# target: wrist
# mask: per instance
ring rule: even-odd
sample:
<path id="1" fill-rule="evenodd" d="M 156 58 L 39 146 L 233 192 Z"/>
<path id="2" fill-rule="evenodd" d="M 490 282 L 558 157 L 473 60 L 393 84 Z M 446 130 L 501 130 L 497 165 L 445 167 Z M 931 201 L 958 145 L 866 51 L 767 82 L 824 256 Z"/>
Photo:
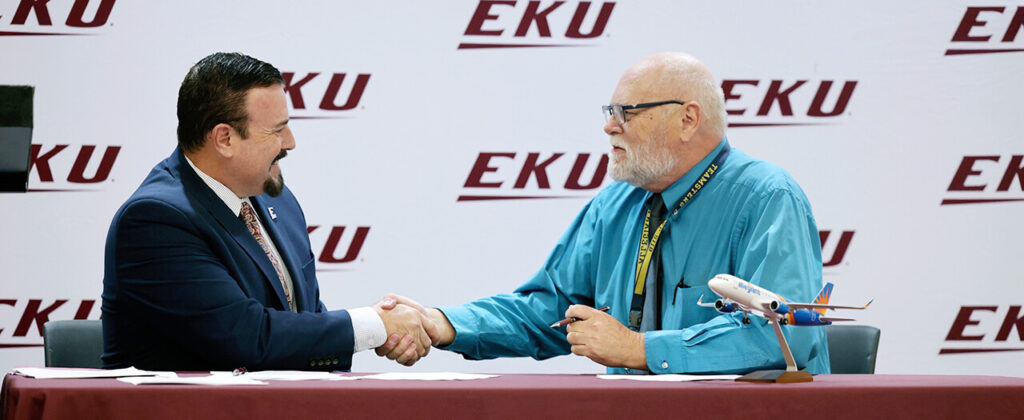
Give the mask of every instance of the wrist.
<path id="1" fill-rule="evenodd" d="M 450 345 L 454 340 L 456 332 L 444 313 L 436 308 L 428 308 L 428 317 L 434 322 L 438 329 L 439 333 L 439 337 L 437 346 L 441 347 Z"/>
<path id="2" fill-rule="evenodd" d="M 381 308 L 379 305 L 375 305 L 372 307 L 376 313 L 379 317 L 384 327 L 386 335 L 389 337 L 396 332 L 394 329 L 395 327 L 391 321 L 390 310 Z"/>
<path id="3" fill-rule="evenodd" d="M 627 367 L 634 369 L 641 369 L 646 370 L 648 367 L 646 358 L 645 343 L 645 334 L 642 332 L 633 332 L 631 357 Z"/>

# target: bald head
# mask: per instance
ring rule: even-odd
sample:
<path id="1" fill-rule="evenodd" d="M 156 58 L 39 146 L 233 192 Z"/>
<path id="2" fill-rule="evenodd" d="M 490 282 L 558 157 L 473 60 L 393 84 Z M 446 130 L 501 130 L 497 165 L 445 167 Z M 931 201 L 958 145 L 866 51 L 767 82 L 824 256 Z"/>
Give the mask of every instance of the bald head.
<path id="1" fill-rule="evenodd" d="M 610 170 L 612 178 L 655 192 L 662 191 L 681 177 L 719 145 L 725 133 L 725 117 L 723 93 L 706 66 L 694 57 L 685 53 L 669 52 L 645 57 L 627 69 L 616 87 L 611 100 L 612 105 L 643 105 L 639 107 L 618 109 L 607 107 L 609 114 L 604 127 L 613 148 Z"/>
<path id="2" fill-rule="evenodd" d="M 700 106 L 703 120 L 700 129 L 717 142 L 724 135 L 726 120 L 723 94 L 710 71 L 704 64 L 691 55 L 679 52 L 663 52 L 643 58 L 628 68 L 623 75 L 615 92 L 615 99 L 627 93 L 619 90 L 632 90 L 631 95 L 644 98 L 640 101 L 680 100 L 697 102 Z"/>

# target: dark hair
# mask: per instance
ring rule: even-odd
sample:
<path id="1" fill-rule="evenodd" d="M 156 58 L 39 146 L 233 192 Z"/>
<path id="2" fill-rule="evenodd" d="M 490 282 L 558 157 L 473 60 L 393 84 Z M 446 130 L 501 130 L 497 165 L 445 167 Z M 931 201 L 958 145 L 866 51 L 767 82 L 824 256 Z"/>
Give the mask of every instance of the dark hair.
<path id="1" fill-rule="evenodd" d="M 230 124 L 244 139 L 248 136 L 246 128 L 248 117 L 245 107 L 246 92 L 255 87 L 266 87 L 285 83 L 279 69 L 267 63 L 243 54 L 235 53 L 216 53 L 203 58 L 191 68 L 180 86 L 177 104 L 178 127 L 177 132 L 179 147 L 185 151 L 196 151 L 204 144 L 206 134 L 218 124 L 225 123 Z"/>

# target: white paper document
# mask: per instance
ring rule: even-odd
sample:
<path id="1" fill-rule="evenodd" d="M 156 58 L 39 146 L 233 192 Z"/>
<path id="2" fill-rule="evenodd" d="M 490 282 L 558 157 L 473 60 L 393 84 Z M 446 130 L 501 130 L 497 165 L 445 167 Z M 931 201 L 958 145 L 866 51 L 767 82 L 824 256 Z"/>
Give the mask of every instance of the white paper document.
<path id="1" fill-rule="evenodd" d="M 660 382 L 677 382 L 694 381 L 717 380 L 735 380 L 740 375 L 696 375 L 674 374 L 650 375 L 620 375 L 597 375 L 599 379 L 620 380 L 649 381 Z"/>
<path id="2" fill-rule="evenodd" d="M 173 372 L 142 371 L 133 367 L 128 368 L 108 370 L 102 369 L 86 369 L 21 367 L 14 369 L 14 373 L 30 377 L 42 379 L 71 379 L 104 378 L 135 377 L 141 376 L 162 377 L 176 377 L 177 375 Z"/>
<path id="3" fill-rule="evenodd" d="M 258 371 L 246 372 L 240 376 L 246 378 L 260 381 L 271 380 L 290 381 L 313 380 L 336 380 L 355 379 L 327 372 L 317 371 L 276 370 L 269 371 Z M 210 375 L 217 377 L 234 376 L 234 372 L 222 371 L 212 371 Z"/>
<path id="4" fill-rule="evenodd" d="M 116 380 L 136 385 L 214 385 L 218 386 L 229 385 L 266 385 L 268 383 L 252 379 L 246 378 L 242 375 L 238 376 L 220 376 L 210 375 L 212 376 L 192 377 L 176 377 L 172 378 L 162 377 L 131 377 L 119 378 Z"/>
<path id="5" fill-rule="evenodd" d="M 428 380 L 432 381 L 453 380 L 471 380 L 493 378 L 499 375 L 470 374 L 466 373 L 440 372 L 391 372 L 355 377 L 351 377 L 359 379 L 394 380 Z"/>

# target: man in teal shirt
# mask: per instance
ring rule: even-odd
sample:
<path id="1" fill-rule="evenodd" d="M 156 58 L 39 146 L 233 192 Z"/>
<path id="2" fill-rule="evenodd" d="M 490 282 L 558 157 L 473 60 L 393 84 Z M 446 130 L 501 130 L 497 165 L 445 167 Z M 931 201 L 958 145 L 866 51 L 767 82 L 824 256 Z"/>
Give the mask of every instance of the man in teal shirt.
<path id="1" fill-rule="evenodd" d="M 439 346 L 474 360 L 518 355 L 542 359 L 569 353 L 585 356 L 617 373 L 647 370 L 652 373 L 744 373 L 763 368 L 782 368 L 786 365 L 771 325 L 756 316 L 746 325 L 741 314 L 726 314 L 695 304 L 702 295 L 707 301 L 717 297 L 706 285 L 718 273 L 729 273 L 795 301 L 810 302 L 822 285 L 820 239 L 808 200 L 796 182 L 780 167 L 750 157 L 729 145 L 724 133 L 726 125 L 723 94 L 708 69 L 694 57 L 680 53 L 663 53 L 641 59 L 624 73 L 605 109 L 607 120 L 603 130 L 610 136 L 613 182 L 582 209 L 556 246 L 539 272 L 510 294 L 501 294 L 459 306 L 424 309 L 440 328 Z M 812 373 L 829 373 L 829 360 L 824 328 L 783 326 L 798 365 Z M 663 201 L 667 211 L 662 230 L 647 211 Z M 660 248 L 645 262 L 642 244 L 653 242 Z M 564 317 L 580 318 L 563 329 L 548 326 Z M 639 278 L 648 283 L 644 291 L 633 297 Z M 384 354 L 397 342 L 393 341 L 377 351 Z M 609 306 L 607 313 L 593 308 Z M 416 303 L 401 297 L 399 303 Z"/>

